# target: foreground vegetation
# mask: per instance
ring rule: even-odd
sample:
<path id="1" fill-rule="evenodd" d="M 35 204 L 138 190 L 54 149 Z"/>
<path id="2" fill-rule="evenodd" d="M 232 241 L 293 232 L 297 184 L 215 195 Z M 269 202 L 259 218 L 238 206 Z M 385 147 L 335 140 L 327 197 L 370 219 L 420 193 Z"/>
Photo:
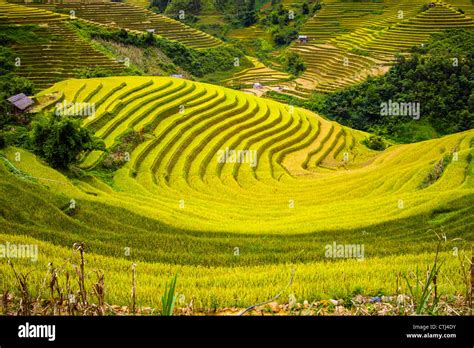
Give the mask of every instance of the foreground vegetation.
<path id="1" fill-rule="evenodd" d="M 271 299 L 280 291 L 285 290 L 275 303 L 257 308 L 257 312 L 288 314 L 302 312 L 307 315 L 336 314 L 356 314 L 355 309 L 362 307 L 358 314 L 393 314 L 397 315 L 412 314 L 418 303 L 410 293 L 408 284 L 416 282 L 414 275 L 417 268 L 426 269 L 432 266 L 435 253 L 367 259 L 363 262 L 351 260 L 252 266 L 214 267 L 138 262 L 132 256 L 123 258 L 100 256 L 85 248 L 85 260 L 84 287 L 88 294 L 88 307 L 81 307 L 81 288 L 78 284 L 76 270 L 81 264 L 80 254 L 71 247 L 59 247 L 28 237 L 0 235 L 0 242 L 37 244 L 40 252 L 36 265 L 23 259 L 12 260 L 17 274 L 27 275 L 27 284 L 33 312 L 44 310 L 43 314 L 51 314 L 60 309 L 67 315 L 68 301 L 73 302 L 74 314 L 82 314 L 82 309 L 89 308 L 88 314 L 133 314 L 132 307 L 136 306 L 138 314 L 160 314 L 163 309 L 162 296 L 171 278 L 178 273 L 176 288 L 176 313 L 197 315 L 216 313 L 238 315 L 245 307 Z M 439 307 L 433 312 L 425 314 L 469 314 L 468 305 L 464 302 L 470 279 L 462 275 L 469 267 L 469 262 L 465 260 L 466 254 L 453 255 L 452 250 L 439 255 L 442 266 L 436 284 Z M 14 273 L 5 260 L 0 265 L 4 294 L 8 289 L 10 313 L 20 308 L 19 304 L 21 293 Z M 103 296 L 91 290 L 101 283 Z M 57 284 L 50 293 L 50 279 L 57 279 Z M 391 302 L 395 304 L 392 308 L 382 307 L 383 302 Z M 293 270 L 295 274 L 291 284 L 285 288 Z M 103 302 L 110 306 L 105 306 L 98 312 L 97 305 Z M 135 263 L 135 283 L 133 281 L 132 263 Z M 130 295 L 135 284 L 135 302 Z M 310 303 L 313 311 L 300 311 L 307 308 Z M 429 304 L 435 299 L 430 295 Z M 74 302 L 68 295 L 74 295 Z M 227 307 L 234 310 L 222 310 Z M 410 278 L 408 283 L 404 276 Z"/>

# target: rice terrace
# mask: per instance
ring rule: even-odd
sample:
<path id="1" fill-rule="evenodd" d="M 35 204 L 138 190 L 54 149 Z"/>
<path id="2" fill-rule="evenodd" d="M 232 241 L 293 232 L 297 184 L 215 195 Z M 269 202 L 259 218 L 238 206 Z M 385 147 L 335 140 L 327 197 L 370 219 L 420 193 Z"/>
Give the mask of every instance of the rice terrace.
<path id="1" fill-rule="evenodd" d="M 0 274 L 2 315 L 464 315 L 472 315 L 472 247 L 474 239 L 474 2 L 470 0 L 271 0 L 127 0 L 110 2 L 105 0 L 0 0 Z"/>

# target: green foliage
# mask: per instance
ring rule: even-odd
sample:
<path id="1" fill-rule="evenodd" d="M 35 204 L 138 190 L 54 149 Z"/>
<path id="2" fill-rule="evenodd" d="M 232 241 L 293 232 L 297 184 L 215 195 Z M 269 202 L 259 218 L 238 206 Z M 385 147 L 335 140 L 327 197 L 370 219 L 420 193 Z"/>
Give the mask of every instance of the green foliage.
<path id="1" fill-rule="evenodd" d="M 315 13 L 322 9 L 322 6 L 320 1 L 318 0 L 317 0 L 314 6 L 313 5 L 312 13 Z"/>
<path id="2" fill-rule="evenodd" d="M 220 12 L 224 14 L 226 20 L 230 23 L 237 27 L 241 27 L 242 26 L 246 27 L 251 25 L 257 22 L 257 15 L 256 4 L 255 0 L 216 0 L 216 7 Z"/>
<path id="3" fill-rule="evenodd" d="M 150 4 L 150 10 L 156 9 L 158 10 L 154 12 L 162 13 L 166 10 L 167 6 L 170 1 L 171 0 L 152 0 Z"/>
<path id="4" fill-rule="evenodd" d="M 31 141 L 30 137 L 29 130 L 26 126 L 15 125 L 12 125 L 4 127 L 3 135 L 5 142 L 5 146 L 14 146 L 32 150 Z"/>
<path id="5" fill-rule="evenodd" d="M 378 78 L 369 78 L 360 85 L 350 87 L 328 96 L 323 107 L 319 111 L 345 125 L 368 131 L 373 131 L 399 141 L 410 142 L 428 139 L 437 136 L 467 130 L 474 127 L 474 55 L 472 51 L 474 44 L 474 31 L 452 30 L 434 36 L 426 46 L 414 49 L 412 57 L 407 59 L 401 55 L 387 74 Z M 402 103 L 419 103 L 421 113 L 420 120 L 401 116 L 385 116 L 381 114 L 381 105 L 390 101 Z"/>
<path id="6" fill-rule="evenodd" d="M 168 40 L 150 33 L 144 34 L 129 34 L 126 30 L 108 29 L 83 23 L 75 22 L 74 25 L 92 38 L 100 38 L 138 47 L 145 48 L 152 46 L 157 47 L 171 59 L 175 65 L 179 66 L 193 75 L 199 77 L 218 71 L 227 71 L 234 68 L 234 58 L 239 57 L 241 62 L 246 60 L 242 51 L 235 47 L 230 45 L 221 45 L 217 47 L 204 50 L 197 50 L 187 47 L 180 42 Z"/>
<path id="7" fill-rule="evenodd" d="M 369 148 L 377 151 L 381 151 L 385 149 L 386 147 L 386 145 L 382 137 L 374 135 L 372 135 L 365 139 L 364 138 L 363 144 L 367 146 Z"/>
<path id="8" fill-rule="evenodd" d="M 77 70 L 76 75 L 77 78 L 86 78 L 105 77 L 114 75 L 114 73 L 106 69 L 98 67 L 86 67 Z"/>
<path id="9" fill-rule="evenodd" d="M 416 314 L 436 314 L 438 302 L 439 302 L 439 294 L 436 293 L 437 279 L 441 266 L 438 262 L 439 246 L 438 244 L 438 249 L 436 253 L 433 265 L 428 270 L 426 273 L 419 271 L 417 266 L 416 273 L 412 274 L 414 283 L 412 284 L 409 276 L 405 274 L 405 278 L 407 286 L 413 301 L 414 301 Z M 431 297 L 434 299 L 430 302 Z"/>
<path id="10" fill-rule="evenodd" d="M 2 127 L 13 120 L 10 114 L 11 106 L 6 99 L 18 93 L 32 94 L 34 89 L 33 83 L 29 80 L 23 77 L 15 76 L 15 70 L 16 68 L 14 62 L 15 57 L 12 50 L 6 47 L 0 46 L 0 127 Z"/>
<path id="11" fill-rule="evenodd" d="M 317 111 L 322 110 L 326 99 L 326 95 L 314 93 L 310 99 L 303 99 L 273 91 L 267 91 L 266 96 L 283 103 L 305 108 L 309 110 Z"/>
<path id="12" fill-rule="evenodd" d="M 452 155 L 446 155 L 437 162 L 422 183 L 421 182 L 420 188 L 425 188 L 431 185 L 437 181 L 442 175 L 446 168 L 448 166 L 452 159 Z"/>
<path id="13" fill-rule="evenodd" d="M 276 44 L 281 46 L 290 44 L 290 43 L 298 37 L 298 33 L 295 29 L 289 28 L 281 28 L 276 31 L 273 36 L 274 40 Z"/>
<path id="14" fill-rule="evenodd" d="M 303 2 L 302 9 L 302 14 L 304 15 L 308 15 L 310 12 L 310 8 L 308 3 L 306 1 L 304 4 Z"/>
<path id="15" fill-rule="evenodd" d="M 95 137 L 86 129 L 80 126 L 80 121 L 69 118 L 60 118 L 53 115 L 48 117 L 40 117 L 33 126 L 32 143 L 35 152 L 49 163 L 52 167 L 57 168 L 66 169 L 71 164 L 76 162 L 79 155 L 85 151 L 96 150 L 103 150 L 104 146 L 103 142 Z"/>
<path id="16" fill-rule="evenodd" d="M 274 42 L 279 46 L 284 46 L 289 44 L 298 37 L 298 33 L 305 22 L 311 15 L 311 6 L 309 2 L 306 2 L 300 5 L 298 4 L 292 4 L 290 8 L 284 8 L 281 2 L 272 2 L 272 6 L 269 10 L 262 13 L 259 22 L 264 28 L 270 28 Z M 315 4 L 312 11 L 315 11 L 317 4 Z"/>
<path id="17" fill-rule="evenodd" d="M 289 26 L 287 25 L 291 22 L 290 21 L 289 11 L 284 8 L 282 4 L 277 5 L 279 6 L 274 6 L 270 12 L 261 20 L 261 24 L 269 26 L 273 25 L 275 26 L 276 25 L 280 27 Z"/>
<path id="18" fill-rule="evenodd" d="M 291 52 L 286 56 L 286 61 L 287 71 L 293 75 L 297 76 L 303 72 L 306 68 L 306 65 L 304 61 L 301 57 L 300 55 L 295 52 Z"/>
<path id="19" fill-rule="evenodd" d="M 122 135 L 117 142 L 111 148 L 107 150 L 101 165 L 105 169 L 114 171 L 121 167 L 130 159 L 126 159 L 138 145 L 143 142 L 144 139 L 143 134 L 132 129 L 130 129 Z"/>
<path id="20" fill-rule="evenodd" d="M 162 316 L 172 316 L 173 314 L 174 307 L 177 296 L 175 294 L 177 275 L 176 275 L 171 279 L 170 283 L 165 285 L 165 288 L 164 293 L 161 300 L 162 304 L 162 313 L 161 311 Z"/>
<path id="21" fill-rule="evenodd" d="M 22 25 L 20 26 L 2 26 L 2 29 L 0 33 L 0 46 L 6 46 L 17 43 L 25 43 L 34 44 L 43 43 L 48 41 L 48 37 L 44 35 L 37 36 L 34 31 L 39 27 L 36 25 Z"/>
<path id="22" fill-rule="evenodd" d="M 4 135 L 1 132 L 0 135 L 0 149 L 3 149 L 6 145 L 6 143 Z"/>
<path id="23" fill-rule="evenodd" d="M 369 51 L 358 48 L 352 48 L 351 51 L 352 53 L 363 56 L 368 56 L 370 55 Z"/>
<path id="24" fill-rule="evenodd" d="M 14 70 L 15 69 L 14 60 L 14 56 L 12 50 L 6 47 L 0 46 L 0 75 L 4 75 Z"/>
<path id="25" fill-rule="evenodd" d="M 295 18 L 290 19 L 290 15 L 289 11 L 284 8 L 282 4 L 279 4 L 272 7 L 272 10 L 263 17 L 260 22 L 264 27 L 271 28 L 272 36 L 274 41 L 277 45 L 282 46 L 290 44 L 293 40 L 297 38 L 298 34 L 298 28 L 297 23 L 299 18 L 297 14 Z"/>
<path id="26" fill-rule="evenodd" d="M 230 30 L 230 26 L 226 24 L 227 25 L 225 25 L 218 23 L 212 23 L 210 24 L 200 24 L 196 26 L 196 28 L 211 35 L 220 39 L 223 41 L 227 41 L 228 39 L 226 35 L 229 31 Z"/>
<path id="27" fill-rule="evenodd" d="M 185 17 L 189 17 L 191 15 L 196 15 L 200 13 L 202 6 L 201 0 L 173 0 L 169 1 L 164 12 L 168 15 L 177 17 L 179 15 L 179 11 L 185 11 Z M 159 7 L 163 7 L 158 3 Z"/>

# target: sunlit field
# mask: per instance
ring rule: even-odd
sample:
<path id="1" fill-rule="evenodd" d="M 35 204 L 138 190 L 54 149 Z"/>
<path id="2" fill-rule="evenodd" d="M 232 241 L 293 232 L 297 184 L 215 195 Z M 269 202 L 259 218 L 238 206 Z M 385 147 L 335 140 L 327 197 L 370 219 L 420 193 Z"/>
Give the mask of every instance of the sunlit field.
<path id="1" fill-rule="evenodd" d="M 1 306 L 3 315 L 105 315 L 128 314 L 191 315 L 402 315 L 472 315 L 472 250 L 474 223 L 474 107 L 473 22 L 474 6 L 470 0 L 425 1 L 415 0 L 348 1 L 340 0 L 226 1 L 200 0 L 182 9 L 180 1 L 160 1 L 25 3 L 0 1 L 0 264 Z"/>

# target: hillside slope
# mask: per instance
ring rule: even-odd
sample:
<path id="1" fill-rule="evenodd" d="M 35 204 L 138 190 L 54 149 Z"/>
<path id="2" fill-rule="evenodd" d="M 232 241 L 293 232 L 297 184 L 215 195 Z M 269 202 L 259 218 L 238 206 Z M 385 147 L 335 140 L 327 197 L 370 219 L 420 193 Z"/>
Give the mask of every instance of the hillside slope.
<path id="1" fill-rule="evenodd" d="M 223 43 L 218 39 L 210 35 L 196 29 L 190 27 L 178 21 L 150 11 L 138 6 L 116 2 L 93 2 L 86 4 L 73 3 L 65 4 L 28 4 L 31 6 L 67 14 L 74 10 L 75 16 L 97 23 L 115 27 L 145 32 L 151 30 L 156 34 L 168 39 L 178 41 L 187 46 L 198 49 L 204 49 L 218 46 Z"/>
<path id="2" fill-rule="evenodd" d="M 467 173 L 473 130 L 417 144 L 393 146 L 380 154 L 361 145 L 365 133 L 346 128 L 305 111 L 219 87 L 178 79 L 154 77 L 129 77 L 63 81 L 42 94 L 63 90 L 65 100 L 96 102 L 96 116 L 84 120 L 84 126 L 94 131 L 110 149 L 124 133 L 132 129 L 145 135 L 142 142 L 130 155 L 130 161 L 115 173 L 114 180 L 122 195 L 140 195 L 143 202 L 142 209 L 162 206 L 161 211 L 153 211 L 152 215 L 169 224 L 194 229 L 279 233 L 287 232 L 300 233 L 322 230 L 360 227 L 406 217 L 431 210 L 439 204 L 472 194 L 472 180 Z M 439 160 L 457 153 L 458 161 L 451 161 L 440 178 L 422 190 L 423 183 Z M 227 150 L 247 150 L 242 164 L 228 156 L 222 164 L 218 155 Z M 81 165 L 85 168 L 97 166 L 103 158 L 99 151 L 87 155 Z M 186 209 L 175 209 L 181 199 L 186 201 Z M 340 216 L 358 216 L 342 222 Z M 404 209 L 397 207 L 398 200 L 404 200 Z M 288 208 L 288 201 L 294 201 L 295 209 Z"/>
<path id="3" fill-rule="evenodd" d="M 35 42 L 30 42 L 23 39 L 12 43 L 11 47 L 19 60 L 17 74 L 33 81 L 38 90 L 51 86 L 55 82 L 69 78 L 77 77 L 81 69 L 92 69 L 97 68 L 105 70 L 112 74 L 121 74 L 125 69 L 124 65 L 117 62 L 94 48 L 91 44 L 80 37 L 69 27 L 67 22 L 69 17 L 45 10 L 14 4 L 10 4 L 0 1 L 0 31 L 5 30 L 16 31 L 16 29 L 28 31 L 37 38 Z"/>
<path id="4" fill-rule="evenodd" d="M 97 174 L 104 171 L 104 154 L 97 152 L 87 154 L 80 165 L 87 170 L 73 179 L 64 176 L 24 149 L 8 147 L 0 157 L 0 242 L 38 244 L 41 251 L 38 264 L 15 259 L 18 270 L 33 271 L 30 280 L 38 285 L 48 263 L 61 264 L 69 257 L 71 244 L 81 241 L 87 244 L 87 269 L 99 268 L 105 271 L 108 303 L 128 304 L 130 277 L 128 269 L 132 260 L 139 263 L 138 299 L 142 305 L 157 306 L 166 278 L 179 271 L 178 291 L 205 308 L 246 306 L 274 295 L 286 281 L 291 268 L 298 269 L 291 291 L 299 301 L 346 296 L 358 290 L 368 294 L 393 293 L 396 274 L 424 267 L 432 261 L 436 246 L 436 234 L 445 234 L 450 241 L 443 244 L 443 276 L 438 280 L 439 292 L 453 294 L 463 290 L 456 258 L 449 252 L 453 246 L 466 251 L 472 241 L 474 190 L 472 174 L 473 130 L 419 143 L 393 146 L 382 152 L 371 151 L 360 143 L 368 135 L 326 120 L 310 112 L 217 86 L 164 77 L 118 77 L 62 81 L 39 95 L 61 91 L 65 101 L 95 103 L 95 116 L 84 119 L 83 125 L 103 138 L 110 153 L 132 128 L 143 139 L 106 184 Z M 365 261 L 326 259 L 324 249 L 335 242 L 365 245 Z M 219 162 L 225 149 L 255 151 L 256 157 L 244 155 L 240 164 L 232 155 Z M 0 263 L 6 286 L 13 287 L 14 279 L 5 263 Z M 132 257 L 123 253 L 128 247 Z M 94 278 L 88 275 L 88 287 Z M 71 198 L 76 206 L 70 209 Z"/>
<path id="5" fill-rule="evenodd" d="M 285 84 L 285 93 L 306 99 L 313 91 L 327 93 L 362 82 L 369 76 L 377 76 L 385 73 L 393 62 L 397 53 L 407 54 L 410 48 L 427 42 L 432 34 L 451 28 L 474 29 L 474 22 L 470 15 L 470 6 L 456 1 L 434 1 L 435 7 L 429 7 L 425 1 L 402 0 L 364 1 L 350 2 L 339 0 L 324 1 L 323 7 L 304 26 L 300 34 L 308 36 L 308 43 L 296 42 L 290 49 L 300 54 L 306 63 L 307 69 L 304 74 L 294 81 Z"/>

